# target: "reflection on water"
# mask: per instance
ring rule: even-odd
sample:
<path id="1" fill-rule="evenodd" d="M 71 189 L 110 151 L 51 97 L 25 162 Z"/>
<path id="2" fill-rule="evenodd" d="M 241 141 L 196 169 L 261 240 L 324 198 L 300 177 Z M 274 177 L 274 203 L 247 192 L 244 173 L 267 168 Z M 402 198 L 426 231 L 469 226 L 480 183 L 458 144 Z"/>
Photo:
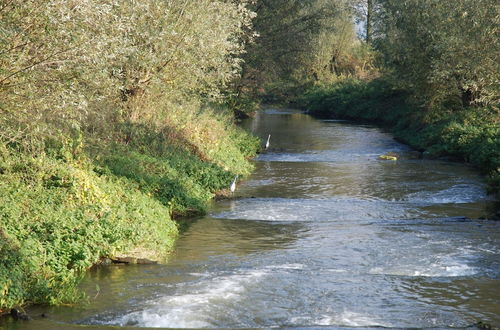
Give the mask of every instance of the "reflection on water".
<path id="1" fill-rule="evenodd" d="M 178 242 L 174 253 L 166 265 L 133 266 L 115 266 L 95 269 L 88 274 L 83 286 L 91 298 L 91 305 L 70 308 L 32 309 L 32 314 L 48 313 L 49 319 L 38 319 L 24 326 L 38 329 L 67 328 L 78 324 L 103 326 L 219 328 L 272 327 L 465 327 L 481 320 L 497 326 L 500 322 L 498 303 L 500 296 L 499 226 L 497 222 L 483 219 L 498 208 L 498 202 L 487 196 L 480 176 L 468 166 L 441 161 L 411 159 L 410 150 L 376 128 L 339 121 L 320 121 L 293 110 L 268 109 L 246 123 L 247 127 L 265 140 L 271 134 L 271 148 L 256 159 L 256 173 L 239 185 L 234 199 L 214 203 L 210 216 L 194 220 Z M 378 155 L 393 151 L 401 155 L 398 161 L 379 161 Z"/>
<path id="2" fill-rule="evenodd" d="M 175 264 L 179 260 L 183 262 L 195 260 L 204 260 L 214 255 L 226 254 L 241 255 L 272 249 L 283 249 L 298 239 L 304 227 L 302 223 L 292 223 L 279 225 L 273 225 L 272 223 L 260 222 L 249 223 L 241 220 L 231 220 L 221 221 L 209 218 L 195 223 L 194 223 L 188 232 L 183 235 L 182 243 L 177 246 L 172 258 L 171 264 Z"/>

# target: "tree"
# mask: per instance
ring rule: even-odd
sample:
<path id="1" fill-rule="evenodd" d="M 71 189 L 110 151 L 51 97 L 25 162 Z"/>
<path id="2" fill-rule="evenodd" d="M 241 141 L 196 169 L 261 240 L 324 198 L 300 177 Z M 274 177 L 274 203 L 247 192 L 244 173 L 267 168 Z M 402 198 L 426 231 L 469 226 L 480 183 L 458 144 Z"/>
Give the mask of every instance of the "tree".
<path id="1" fill-rule="evenodd" d="M 0 143 L 15 143 L 33 147 L 43 147 L 45 137 L 71 133 L 76 130 L 84 130 L 108 136 L 113 130 L 106 126 L 129 120 L 147 121 L 160 125 L 171 114 L 173 106 L 196 101 L 201 103 L 222 99 L 231 81 L 240 76 L 242 57 L 254 14 L 247 7 L 247 0 L 200 0 L 196 1 L 114 0 L 99 1 L 93 0 L 9 0 L 0 2 Z"/>
<path id="2" fill-rule="evenodd" d="M 330 81 L 342 76 L 355 75 L 364 65 L 357 55 L 362 53 L 353 51 L 359 46 L 354 31 L 353 9 L 350 2 L 346 0 L 260 0 L 253 9 L 258 14 L 254 21 L 255 30 L 258 35 L 254 44 L 247 48 L 248 53 L 244 56 L 245 64 L 240 89 L 252 92 L 265 89 L 269 92 L 288 94 L 295 88 L 301 89 L 303 85 L 319 81 Z"/>
<path id="3" fill-rule="evenodd" d="M 452 2 L 425 0 L 379 0 L 382 8 L 380 19 L 380 38 L 376 42 L 378 48 L 384 55 L 387 65 L 394 70 L 394 76 L 401 85 L 413 91 L 418 102 L 432 108 L 444 102 L 458 106 L 484 105 L 498 103 L 498 77 L 500 46 L 498 39 L 500 13 L 500 7 L 495 0 L 456 0 Z"/>
<path id="4" fill-rule="evenodd" d="M 364 39 L 366 43 L 371 43 L 373 39 L 374 22 L 376 19 L 377 5 L 376 0 L 351 0 L 350 3 L 354 11 L 356 20 L 357 23 L 363 26 L 364 30 Z"/>

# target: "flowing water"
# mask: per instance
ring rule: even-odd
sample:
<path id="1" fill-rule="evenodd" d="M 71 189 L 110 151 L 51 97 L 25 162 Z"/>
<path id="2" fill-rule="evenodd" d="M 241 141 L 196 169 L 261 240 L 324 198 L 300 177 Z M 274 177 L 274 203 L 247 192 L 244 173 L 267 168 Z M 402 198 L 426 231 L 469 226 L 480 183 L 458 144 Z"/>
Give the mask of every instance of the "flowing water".
<path id="1" fill-rule="evenodd" d="M 332 120 L 318 120 L 300 112 L 268 109 L 246 123 L 247 127 L 265 140 L 271 132 L 271 146 L 255 160 L 256 171 L 248 181 L 239 183 L 234 199 L 215 203 L 208 216 L 194 220 L 178 241 L 174 254 L 166 265 L 102 267 L 89 273 L 82 286 L 93 301 L 90 305 L 70 308 L 32 309 L 31 314 L 47 313 L 47 318 L 38 318 L 28 323 L 12 323 L 12 328 L 54 329 L 93 325 L 97 328 L 108 326 L 196 328 L 345 327 L 466 327 L 480 321 L 499 326 L 500 322 L 500 293 L 499 222 L 484 219 L 498 208 L 498 202 L 486 196 L 481 177 L 472 169 L 462 164 L 433 160 L 411 160 L 411 150 L 377 128 Z M 376 157 L 387 152 L 397 152 L 400 156 L 399 161 L 381 161 Z"/>

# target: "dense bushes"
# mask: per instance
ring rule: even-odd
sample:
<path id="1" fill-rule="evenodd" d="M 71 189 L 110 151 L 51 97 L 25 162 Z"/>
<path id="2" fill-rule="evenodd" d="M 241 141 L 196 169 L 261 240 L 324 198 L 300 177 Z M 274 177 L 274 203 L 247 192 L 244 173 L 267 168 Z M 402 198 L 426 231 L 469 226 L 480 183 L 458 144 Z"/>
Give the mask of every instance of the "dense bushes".
<path id="1" fill-rule="evenodd" d="M 173 110 L 196 107 L 208 101 L 223 101 L 221 97 L 231 93 L 227 89 L 228 83 L 239 75 L 240 56 L 246 41 L 252 13 L 246 9 L 244 1 L 237 3 L 214 0 L 186 1 L 119 1 L 13 0 L 0 5 L 0 94 L 2 113 L 0 117 L 0 138 L 4 141 L 15 141 L 31 148 L 39 147 L 44 137 L 79 129 L 106 137 L 113 124 L 120 121 L 147 122 L 162 126 Z"/>
<path id="2" fill-rule="evenodd" d="M 100 1 L 32 0 L 13 0 L 0 4 L 0 252 L 0 310 L 28 302 L 57 304 L 72 301 L 79 297 L 76 286 L 84 271 L 102 257 L 121 253 L 161 259 L 170 249 L 178 230 L 170 216 L 204 212 L 207 202 L 219 189 L 226 188 L 235 174 L 247 175 L 253 169 L 248 160 L 259 147 L 258 140 L 235 126 L 227 100 L 236 94 L 229 86 L 240 75 L 241 53 L 253 36 L 250 30 L 253 13 L 247 9 L 246 1 L 204 0 L 197 1 L 113 0 Z"/>
<path id="3" fill-rule="evenodd" d="M 382 79 L 378 79 L 370 82 L 347 80 L 325 87 L 314 87 L 305 93 L 299 103 L 313 114 L 324 117 L 334 117 L 375 122 L 390 128 L 398 137 L 415 148 L 427 152 L 432 156 L 451 156 L 457 159 L 470 162 L 490 175 L 490 190 L 499 194 L 500 162 L 500 111 L 494 107 L 481 107 L 429 109 L 425 111 L 415 105 L 409 104 L 409 92 L 396 88 L 390 83 Z"/>
<path id="4" fill-rule="evenodd" d="M 76 285 L 83 271 L 96 262 L 101 256 L 111 256 L 117 253 L 126 253 L 138 248 L 148 251 L 148 258 L 162 259 L 172 247 L 178 229 L 170 217 L 170 209 L 140 190 L 139 185 L 112 175 L 98 174 L 91 163 L 84 161 L 73 161 L 57 160 L 47 157 L 33 157 L 26 155 L 4 153 L 1 163 L 0 186 L 0 221 L 2 225 L 2 237 L 0 273 L 0 308 L 8 307 L 26 302 L 45 303 L 71 302 L 80 297 L 76 292 Z"/>
<path id="5" fill-rule="evenodd" d="M 212 197 L 214 192 L 227 187 L 227 183 L 233 178 L 232 174 L 213 164 L 202 161 L 194 155 L 176 150 L 172 150 L 169 154 L 165 154 L 161 157 L 156 157 L 146 154 L 124 149 L 117 149 L 118 151 L 103 156 L 101 163 L 115 175 L 124 177 L 139 184 L 140 189 L 169 207 L 177 213 L 192 212 L 199 212 L 204 210 L 206 202 Z"/>
<path id="6" fill-rule="evenodd" d="M 334 114 L 340 117 L 355 118 L 374 121 L 381 120 L 393 124 L 410 111 L 404 102 L 407 95 L 404 91 L 393 88 L 389 83 L 381 79 L 374 80 L 369 83 L 355 79 L 346 79 L 333 84 L 313 87 L 306 91 L 299 101 L 302 106 L 306 106 L 309 111 L 318 116 L 324 116 L 328 117 Z"/>
<path id="7" fill-rule="evenodd" d="M 207 203 L 217 191 L 226 188 L 235 173 L 248 173 L 250 167 L 244 156 L 254 154 L 258 146 L 255 139 L 247 139 L 247 133 L 233 128 L 227 131 L 236 138 L 233 148 L 238 151 L 239 160 L 226 154 L 208 161 L 171 137 L 160 135 L 135 137 L 133 143 L 117 143 L 109 146 L 95 145 L 89 156 L 81 151 L 74 154 L 74 145 L 70 143 L 53 143 L 48 145 L 45 153 L 37 156 L 3 147 L 0 159 L 0 212 L 1 234 L 0 253 L 0 309 L 29 302 L 58 304 L 72 302 L 82 297 L 76 287 L 84 271 L 104 256 L 129 255 L 161 261 L 171 249 L 177 233 L 177 225 L 171 220 L 171 215 L 181 215 L 204 212 Z M 221 163 L 224 168 L 215 163 Z"/>

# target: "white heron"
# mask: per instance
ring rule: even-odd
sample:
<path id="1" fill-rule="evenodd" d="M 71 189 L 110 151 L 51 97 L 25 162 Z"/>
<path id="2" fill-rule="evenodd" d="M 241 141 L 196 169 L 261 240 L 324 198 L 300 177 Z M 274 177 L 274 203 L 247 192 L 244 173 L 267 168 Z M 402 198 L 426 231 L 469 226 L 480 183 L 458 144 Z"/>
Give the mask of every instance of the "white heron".
<path id="1" fill-rule="evenodd" d="M 230 186 L 230 189 L 231 193 L 235 193 L 234 192 L 236 188 L 236 183 L 238 176 L 239 175 L 236 175 L 233 180 Z"/>
<path id="2" fill-rule="evenodd" d="M 267 140 L 266 144 L 265 145 L 265 149 L 269 149 L 268 148 L 270 144 L 270 140 L 271 134 L 269 134 Z"/>

